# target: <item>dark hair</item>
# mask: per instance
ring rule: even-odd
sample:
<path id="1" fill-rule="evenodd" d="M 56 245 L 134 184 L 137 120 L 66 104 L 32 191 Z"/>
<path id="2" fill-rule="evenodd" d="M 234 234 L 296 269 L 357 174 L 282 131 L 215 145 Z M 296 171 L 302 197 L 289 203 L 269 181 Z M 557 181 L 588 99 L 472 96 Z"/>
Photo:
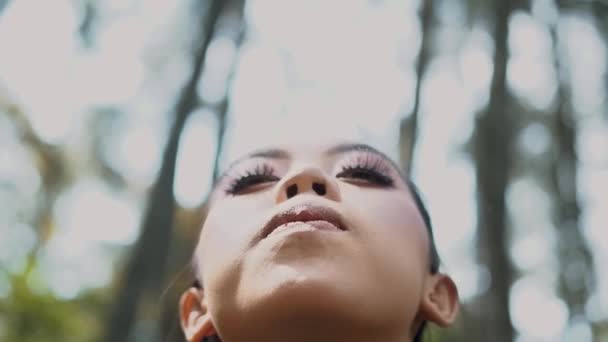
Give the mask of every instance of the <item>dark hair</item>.
<path id="1" fill-rule="evenodd" d="M 426 227 L 429 235 L 430 245 L 430 255 L 431 259 L 430 268 L 430 272 L 435 275 L 438 272 L 440 263 L 440 258 L 435 244 L 431 218 L 429 213 L 425 206 L 418 189 L 411 179 L 405 177 L 405 182 L 407 183 L 417 207 L 422 217 Z"/>
<path id="2" fill-rule="evenodd" d="M 423 201 L 418 188 L 410 178 L 402 177 L 410 190 L 412 196 L 426 226 L 430 242 L 430 272 L 435 275 L 438 271 L 440 263 L 440 258 L 435 243 L 430 215 Z M 425 320 L 418 329 L 413 339 L 413 342 L 421 342 L 424 334 L 427 323 Z M 203 338 L 202 342 L 222 342 L 218 335 L 213 335 L 208 337 Z M 196 276 L 193 285 L 193 287 L 202 288 L 202 285 Z"/>

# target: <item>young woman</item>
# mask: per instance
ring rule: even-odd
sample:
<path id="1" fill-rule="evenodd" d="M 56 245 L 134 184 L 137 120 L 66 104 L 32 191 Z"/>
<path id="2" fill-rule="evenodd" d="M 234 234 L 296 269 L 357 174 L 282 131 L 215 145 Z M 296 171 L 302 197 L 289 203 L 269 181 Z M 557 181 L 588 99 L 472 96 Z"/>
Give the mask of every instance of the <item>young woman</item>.
<path id="1" fill-rule="evenodd" d="M 194 258 L 197 284 L 183 294 L 180 303 L 180 321 L 187 341 L 277 341 L 362 341 L 401 342 L 419 340 L 427 321 L 446 327 L 455 320 L 459 307 L 456 285 L 448 276 L 438 271 L 439 259 L 436 251 L 429 217 L 413 185 L 386 156 L 369 146 L 358 144 L 312 145 L 297 144 L 256 151 L 235 162 L 218 181 L 211 195 L 208 215 L 204 223 Z"/>

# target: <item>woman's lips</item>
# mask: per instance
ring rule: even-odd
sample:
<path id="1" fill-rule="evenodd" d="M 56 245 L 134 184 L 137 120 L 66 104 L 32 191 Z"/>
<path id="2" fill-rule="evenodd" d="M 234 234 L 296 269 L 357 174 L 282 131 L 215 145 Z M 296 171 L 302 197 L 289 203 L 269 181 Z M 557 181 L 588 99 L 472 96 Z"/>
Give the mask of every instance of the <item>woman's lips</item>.
<path id="1" fill-rule="evenodd" d="M 315 220 L 313 221 L 296 221 L 283 224 L 275 228 L 268 236 L 292 229 L 299 228 L 303 225 L 309 227 L 307 228 L 313 227 L 312 228 L 317 230 L 336 231 L 343 231 L 332 223 L 327 221 L 321 220 Z M 307 229 L 304 227 L 300 229 Z"/>
<path id="2" fill-rule="evenodd" d="M 347 230 L 343 224 L 340 215 L 331 208 L 323 206 L 308 204 L 301 204 L 295 206 L 276 215 L 267 223 L 261 232 L 261 239 L 265 238 L 275 231 L 281 231 L 300 226 L 304 223 L 317 229 L 322 230 L 334 230 L 343 231 Z"/>

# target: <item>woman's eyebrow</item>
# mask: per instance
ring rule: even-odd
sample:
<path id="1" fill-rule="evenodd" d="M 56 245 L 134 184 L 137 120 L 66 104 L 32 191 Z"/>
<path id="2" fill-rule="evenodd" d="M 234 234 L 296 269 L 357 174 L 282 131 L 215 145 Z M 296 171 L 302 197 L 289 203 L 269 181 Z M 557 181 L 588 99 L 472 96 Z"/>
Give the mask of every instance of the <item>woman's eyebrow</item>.
<path id="1" fill-rule="evenodd" d="M 366 144 L 356 143 L 346 143 L 344 144 L 340 144 L 333 147 L 329 149 L 326 153 L 331 156 L 336 155 L 343 154 L 355 151 L 361 151 L 371 153 L 376 155 L 384 159 L 393 166 L 394 169 L 399 173 L 400 168 L 398 166 L 394 161 L 383 153 L 376 149 Z"/>
<path id="2" fill-rule="evenodd" d="M 268 149 L 258 150 L 246 155 L 238 160 L 237 161 L 237 162 L 249 159 L 258 157 L 274 159 L 285 159 L 289 158 L 289 154 L 284 150 L 280 149 L 276 149 L 272 148 L 273 149 Z"/>

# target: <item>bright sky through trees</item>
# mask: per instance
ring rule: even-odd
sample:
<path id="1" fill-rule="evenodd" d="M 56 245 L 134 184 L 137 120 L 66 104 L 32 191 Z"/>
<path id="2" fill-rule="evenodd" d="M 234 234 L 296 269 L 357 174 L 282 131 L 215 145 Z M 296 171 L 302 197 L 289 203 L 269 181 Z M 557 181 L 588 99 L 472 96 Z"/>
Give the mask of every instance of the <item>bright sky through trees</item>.
<path id="1" fill-rule="evenodd" d="M 93 108 L 117 106 L 127 113 L 116 122 L 103 154 L 111 166 L 120 172 L 132 186 L 123 190 L 110 189 L 87 170 L 81 155 L 72 162 L 79 175 L 74 184 L 62 193 L 54 209 L 58 226 L 40 253 L 48 285 L 60 298 L 74 298 L 86 287 L 104 287 L 110 282 L 118 254 L 114 247 L 128 245 L 137 238 L 142 206 L 138 201 L 155 178 L 167 131 L 167 111 L 189 68 L 183 55 L 171 52 L 183 49 L 184 39 L 165 39 L 187 32 L 187 24 L 179 24 L 183 9 L 169 1 L 105 1 L 99 24 L 98 45 L 93 49 L 84 49 L 76 30 L 81 15 L 69 0 L 46 1 L 20 0 L 10 2 L 0 18 L 0 86 L 23 109 L 40 139 L 52 144 L 73 144 L 88 134 L 86 123 Z M 221 99 L 228 83 L 233 59 L 237 65 L 229 89 L 231 110 L 222 165 L 249 149 L 254 141 L 269 143 L 275 138 L 325 134 L 347 139 L 363 139 L 397 159 L 398 122 L 412 108 L 416 74 L 414 69 L 420 38 L 415 1 L 279 1 L 252 0 L 247 2 L 248 37 L 239 51 L 232 40 L 219 37 L 211 44 L 199 90 L 205 102 L 214 103 Z M 474 114 L 487 103 L 492 70 L 493 40 L 481 22 L 470 31 L 441 10 L 444 24 L 437 34 L 438 53 L 431 62 L 424 77 L 418 150 L 413 176 L 422 189 L 435 222 L 436 237 L 446 270 L 454 276 L 465 301 L 487 288 L 490 280 L 473 258 L 476 217 L 474 169 L 463 146 L 472 135 Z M 598 266 L 608 264 L 608 202 L 608 125 L 596 114 L 605 104 L 606 46 L 588 17 L 570 15 L 560 19 L 559 30 L 565 39 L 563 48 L 573 82 L 574 104 L 580 120 L 580 199 L 584 202 L 583 227 Z M 559 336 L 586 336 L 586 327 L 567 327 L 568 309 L 556 293 L 545 289 L 555 287 L 554 234 L 549 217 L 549 197 L 532 179 L 522 178 L 510 185 L 507 199 L 515 234 L 511 251 L 513 262 L 524 275 L 512 288 L 511 315 L 523 342 L 533 338 L 553 340 Z M 540 111 L 553 106 L 557 78 L 551 64 L 551 37 L 545 22 L 555 20 L 552 6 L 537 0 L 531 13 L 517 12 L 510 19 L 509 61 L 507 75 L 509 89 L 530 107 Z M 17 145 L 0 117 L 0 180 L 9 180 L 23 196 L 13 203 L 0 196 L 0 263 L 12 269 L 20 267 L 35 238 L 30 227 L 17 225 L 13 213 L 24 209 L 39 190 L 40 179 L 30 155 Z M 216 120 L 207 110 L 191 115 L 181 140 L 174 191 L 181 206 L 194 207 L 202 202 L 210 188 L 216 140 Z M 530 155 L 539 155 L 551 144 L 548 132 L 542 125 L 529 125 L 518 138 L 517 148 Z M 608 319 L 608 272 L 599 272 L 599 287 L 588 309 L 598 321 Z M 7 292 L 0 272 L 0 297 Z"/>

